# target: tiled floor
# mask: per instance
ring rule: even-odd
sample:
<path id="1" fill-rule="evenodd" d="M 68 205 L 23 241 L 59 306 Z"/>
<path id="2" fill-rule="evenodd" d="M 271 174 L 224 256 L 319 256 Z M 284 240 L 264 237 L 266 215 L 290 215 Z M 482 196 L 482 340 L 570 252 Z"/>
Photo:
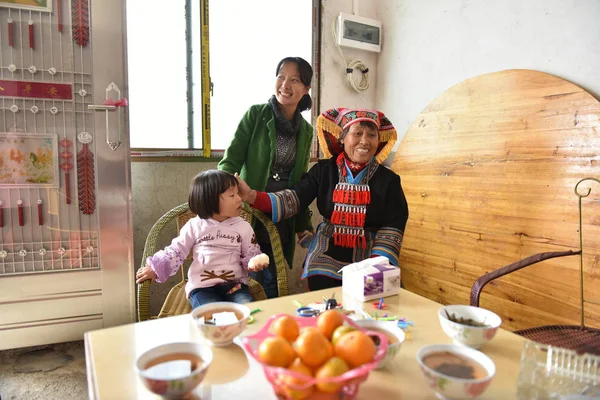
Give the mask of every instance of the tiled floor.
<path id="1" fill-rule="evenodd" d="M 79 341 L 51 345 L 0 351 L 0 400 L 41 400 L 88 399 L 86 376 L 85 359 L 83 341 Z"/>

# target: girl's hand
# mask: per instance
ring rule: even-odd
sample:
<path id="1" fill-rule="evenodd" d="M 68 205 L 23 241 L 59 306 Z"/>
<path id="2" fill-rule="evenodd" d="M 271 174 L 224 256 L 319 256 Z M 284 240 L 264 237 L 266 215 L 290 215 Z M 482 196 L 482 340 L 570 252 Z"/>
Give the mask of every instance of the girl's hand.
<path id="1" fill-rule="evenodd" d="M 139 284 L 147 280 L 150 280 L 154 281 L 157 277 L 156 273 L 149 266 L 145 266 L 137 271 L 136 274 L 136 283 Z"/>
<path id="2" fill-rule="evenodd" d="M 236 177 L 238 183 L 238 187 L 240 198 L 241 196 L 242 201 L 246 202 L 250 204 L 253 204 L 255 199 L 256 199 L 256 191 L 252 190 L 245 181 L 242 180 L 239 176 L 237 172 L 233 175 Z"/>
<path id="3" fill-rule="evenodd" d="M 257 272 L 262 270 L 267 267 L 268 267 L 269 263 L 269 256 L 264 253 L 253 257 L 249 260 L 248 267 L 248 269 L 253 272 Z"/>

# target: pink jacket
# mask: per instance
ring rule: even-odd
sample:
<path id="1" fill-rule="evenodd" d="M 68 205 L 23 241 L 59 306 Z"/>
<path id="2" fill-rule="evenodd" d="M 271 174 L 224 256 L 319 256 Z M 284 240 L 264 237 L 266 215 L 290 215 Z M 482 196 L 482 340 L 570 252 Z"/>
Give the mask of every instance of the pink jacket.
<path id="1" fill-rule="evenodd" d="M 191 291 L 197 288 L 210 287 L 218 284 L 239 281 L 248 285 L 248 263 L 251 258 L 262 253 L 257 243 L 254 231 L 249 223 L 239 217 L 229 218 L 223 222 L 219 222 L 213 219 L 201 219 L 195 216 L 183 226 L 178 237 L 174 239 L 170 245 L 147 259 L 147 263 L 157 275 L 157 282 L 162 283 L 177 272 L 188 255 L 192 252 L 193 260 L 188 272 L 188 281 L 185 288 L 188 298 Z"/>

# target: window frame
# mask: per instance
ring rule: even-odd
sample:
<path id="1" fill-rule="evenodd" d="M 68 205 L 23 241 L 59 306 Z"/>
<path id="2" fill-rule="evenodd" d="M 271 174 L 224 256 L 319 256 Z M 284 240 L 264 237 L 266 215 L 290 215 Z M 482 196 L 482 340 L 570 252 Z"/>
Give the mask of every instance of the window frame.
<path id="1" fill-rule="evenodd" d="M 188 148 L 183 149 L 139 147 L 130 147 L 131 161 L 144 162 L 150 161 L 157 162 L 178 162 L 219 161 L 223 156 L 225 150 L 213 150 L 209 144 L 207 157 L 205 148 L 193 148 L 194 138 L 200 133 L 202 143 L 205 143 L 204 115 L 201 130 L 194 126 L 194 99 L 193 92 L 194 78 L 192 70 L 193 62 L 197 60 L 201 62 L 202 52 L 196 60 L 192 48 L 193 43 L 192 39 L 194 34 L 192 24 L 192 1 L 199 1 L 201 10 L 209 10 L 209 0 L 185 0 L 185 11 L 186 27 L 185 31 L 186 45 L 186 94 L 187 116 L 187 134 Z M 311 116 L 311 123 L 314 127 L 320 107 L 320 69 L 321 47 L 321 20 L 322 0 L 312 0 L 312 55 L 311 64 L 313 68 L 313 78 L 311 90 L 312 103 Z M 315 136 L 311 152 L 311 159 L 316 159 L 319 153 L 317 140 Z M 206 106 L 210 108 L 212 94 L 208 98 L 208 104 L 203 98 L 198 109 L 203 110 Z M 210 80 L 210 61 L 209 62 L 208 75 Z M 202 39 L 202 25 L 199 34 Z M 210 60 L 210 50 L 208 50 L 208 59 Z M 211 126 L 209 114 L 209 127 Z M 210 92 L 212 92 L 212 82 Z"/>

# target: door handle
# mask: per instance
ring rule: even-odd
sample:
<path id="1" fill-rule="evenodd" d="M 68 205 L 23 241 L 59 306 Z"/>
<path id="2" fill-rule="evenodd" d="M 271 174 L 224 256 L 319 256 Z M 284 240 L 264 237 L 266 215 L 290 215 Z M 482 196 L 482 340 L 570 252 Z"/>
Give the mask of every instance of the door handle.
<path id="1" fill-rule="evenodd" d="M 121 92 L 117 85 L 112 81 L 105 90 L 105 100 L 104 104 L 94 104 L 88 105 L 88 110 L 94 111 L 105 112 L 106 116 L 106 142 L 110 149 L 114 151 L 121 145 L 121 118 L 122 120 L 121 112 L 122 108 L 128 106 L 127 98 L 121 97 Z M 117 111 L 117 135 L 116 141 L 111 140 L 110 137 L 109 112 L 113 112 Z M 117 100 L 114 99 L 111 93 L 114 93 Z"/>

